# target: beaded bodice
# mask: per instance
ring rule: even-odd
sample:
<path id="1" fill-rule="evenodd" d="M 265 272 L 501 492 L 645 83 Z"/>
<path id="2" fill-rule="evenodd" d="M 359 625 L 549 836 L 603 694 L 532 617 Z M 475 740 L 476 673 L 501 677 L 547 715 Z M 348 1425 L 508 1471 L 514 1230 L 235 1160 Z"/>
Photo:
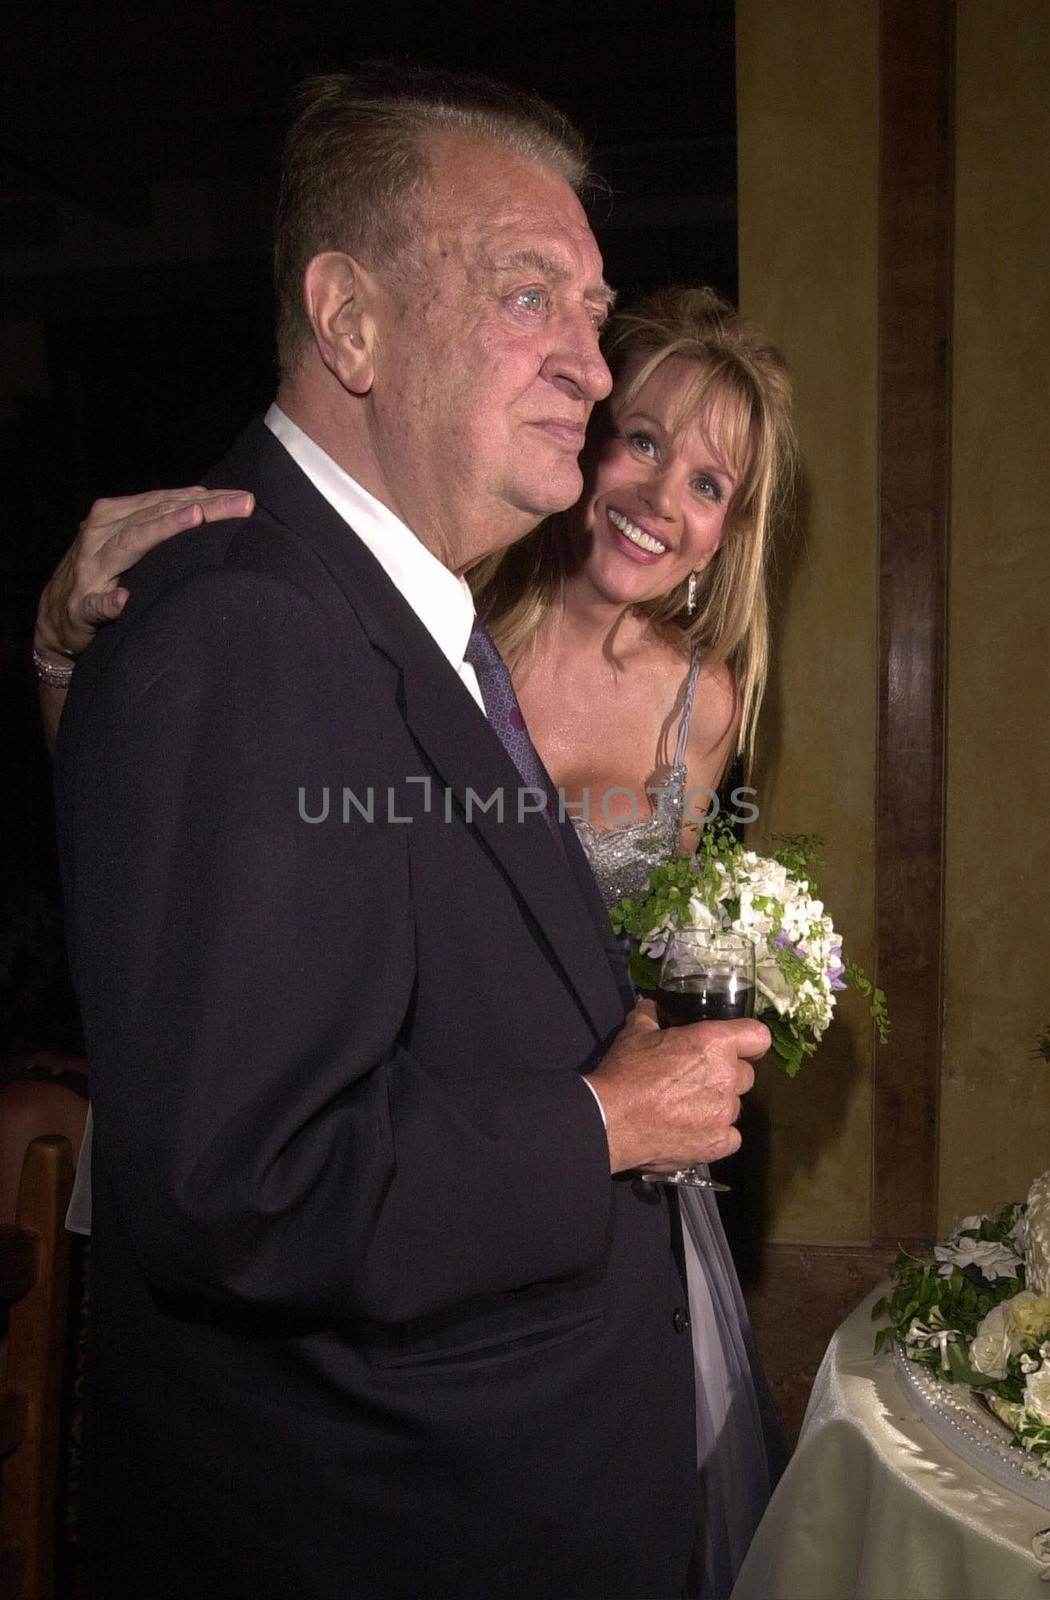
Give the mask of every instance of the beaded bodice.
<path id="1" fill-rule="evenodd" d="M 685 754 L 691 710 L 700 662 L 699 651 L 693 650 L 673 762 L 663 783 L 650 792 L 655 806 L 650 816 L 616 827 L 598 827 L 586 819 L 573 817 L 576 830 L 606 904 L 612 905 L 625 895 L 636 894 L 644 887 L 651 868 L 675 853 L 679 846 L 687 772 Z"/>

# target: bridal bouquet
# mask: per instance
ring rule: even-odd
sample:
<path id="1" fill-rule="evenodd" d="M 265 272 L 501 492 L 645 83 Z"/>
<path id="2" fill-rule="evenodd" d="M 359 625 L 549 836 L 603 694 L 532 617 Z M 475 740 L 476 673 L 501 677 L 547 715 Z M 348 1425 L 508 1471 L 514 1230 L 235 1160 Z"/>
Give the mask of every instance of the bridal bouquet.
<path id="1" fill-rule="evenodd" d="M 742 847 L 728 823 L 715 819 L 702 830 L 695 854 L 679 854 L 652 869 L 646 888 L 639 897 L 625 897 L 610 909 L 614 930 L 630 940 L 629 966 L 637 989 L 656 989 L 661 960 L 673 929 L 686 923 L 745 934 L 755 943 L 758 1002 L 755 1013 L 770 1027 L 774 1055 L 790 1077 L 796 1075 L 806 1055 L 812 1054 L 831 1020 L 838 992 L 852 986 L 867 995 L 881 1041 L 887 1038 L 888 1016 L 883 992 L 874 987 L 855 963 L 843 961 L 841 940 L 817 895 L 816 872 L 820 840 L 813 836 L 774 836 L 775 847 L 767 857 Z"/>
<path id="2" fill-rule="evenodd" d="M 896 1339 L 907 1359 L 930 1368 L 942 1382 L 966 1385 L 1011 1431 L 1028 1456 L 1030 1474 L 1050 1477 L 1050 1175 L 1049 1171 L 1033 1183 L 1025 1203 L 1007 1205 L 992 1213 L 966 1217 L 956 1224 L 945 1242 L 934 1247 L 932 1260 L 899 1252 L 892 1291 L 873 1308 L 873 1318 L 888 1316 L 891 1324 L 878 1332 L 875 1350 Z"/>

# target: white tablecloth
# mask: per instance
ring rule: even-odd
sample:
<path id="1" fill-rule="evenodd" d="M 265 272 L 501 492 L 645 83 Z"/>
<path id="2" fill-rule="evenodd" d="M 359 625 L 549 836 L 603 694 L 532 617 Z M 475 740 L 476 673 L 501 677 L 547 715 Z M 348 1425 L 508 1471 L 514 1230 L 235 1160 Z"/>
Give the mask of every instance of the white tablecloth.
<path id="1" fill-rule="evenodd" d="M 930 1432 L 898 1384 L 890 1354 L 872 1358 L 875 1328 L 870 1309 L 882 1291 L 878 1289 L 855 1310 L 834 1335 L 817 1378 L 797 1449 L 760 1526 L 733 1591 L 732 1600 L 1050 1600 L 1050 1582 L 1042 1582 L 1030 1540 L 1050 1522 L 1046 1509 L 997 1485 L 964 1462 Z"/>

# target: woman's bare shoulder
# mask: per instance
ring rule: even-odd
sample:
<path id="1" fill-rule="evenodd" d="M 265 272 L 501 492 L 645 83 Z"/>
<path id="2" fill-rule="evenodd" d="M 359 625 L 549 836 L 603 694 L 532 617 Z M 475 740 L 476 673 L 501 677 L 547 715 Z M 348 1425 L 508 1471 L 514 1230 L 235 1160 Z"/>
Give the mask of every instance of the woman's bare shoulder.
<path id="1" fill-rule="evenodd" d="M 739 719 L 739 698 L 729 667 L 723 662 L 712 664 L 701 662 L 697 679 L 693 718 L 707 716 L 714 724 L 731 722 L 735 724 Z"/>
<path id="2" fill-rule="evenodd" d="M 716 786 L 734 753 L 740 722 L 740 701 L 730 672 L 724 662 L 710 665 L 701 664 L 696 685 L 687 743 L 687 759 L 690 781 L 710 786 Z"/>

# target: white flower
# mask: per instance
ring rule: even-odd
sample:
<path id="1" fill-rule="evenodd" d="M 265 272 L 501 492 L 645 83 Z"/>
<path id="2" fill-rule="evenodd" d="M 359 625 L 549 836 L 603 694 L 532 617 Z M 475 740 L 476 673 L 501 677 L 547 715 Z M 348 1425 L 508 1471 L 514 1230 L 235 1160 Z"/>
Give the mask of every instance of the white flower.
<path id="1" fill-rule="evenodd" d="M 783 900 L 798 894 L 798 886 L 789 877 L 785 867 L 769 858 L 760 857 L 749 851 L 745 851 L 740 859 L 736 876 L 740 889 L 749 884 L 754 893 Z"/>
<path id="2" fill-rule="evenodd" d="M 640 940 L 639 947 L 641 953 L 657 961 L 662 960 L 672 929 L 672 922 L 670 918 L 666 918 Z"/>
<path id="3" fill-rule="evenodd" d="M 1026 1288 L 1014 1296 L 1006 1303 L 1009 1308 L 1011 1327 L 1015 1335 L 1032 1341 L 1041 1340 L 1050 1332 L 1050 1296 L 1036 1294 Z"/>
<path id="4" fill-rule="evenodd" d="M 1007 1373 L 1007 1362 L 1011 1353 L 1011 1334 L 1009 1326 L 1008 1302 L 1002 1302 L 991 1309 L 981 1321 L 970 1347 L 970 1360 L 973 1367 L 986 1376 L 997 1379 L 1005 1378 Z"/>
<path id="5" fill-rule="evenodd" d="M 774 957 L 769 956 L 758 960 L 756 968 L 756 982 L 759 996 L 773 1007 L 779 1016 L 784 1016 L 793 1011 L 795 996 L 791 985 L 782 972 Z"/>
<path id="6" fill-rule="evenodd" d="M 1042 1365 L 1039 1370 L 1028 1375 L 1025 1386 L 1024 1401 L 1025 1409 L 1036 1417 L 1043 1424 L 1050 1425 L 1050 1366 Z"/>
<path id="7" fill-rule="evenodd" d="M 982 1320 L 970 1347 L 970 1360 L 975 1369 L 989 1377 L 1001 1379 L 1007 1375 L 1007 1362 L 1027 1341 L 1045 1329 L 1050 1321 L 1050 1301 L 1025 1290 L 993 1307 Z M 1022 1370 L 1033 1375 L 1041 1364 L 1025 1354 L 1021 1357 Z M 1043 1371 L 1050 1373 L 1050 1366 L 1044 1358 Z M 1045 1348 L 1050 1349 L 1050 1340 Z"/>
<path id="8" fill-rule="evenodd" d="M 977 1214 L 964 1217 L 953 1223 L 948 1236 L 949 1240 L 956 1240 L 962 1233 L 967 1232 L 977 1233 L 985 1219 L 983 1215 Z"/>
<path id="9" fill-rule="evenodd" d="M 705 929 L 715 929 L 722 926 L 722 917 L 716 912 L 711 911 L 704 900 L 699 895 L 694 893 L 689 898 L 685 922 L 689 925 Z"/>
<path id="10" fill-rule="evenodd" d="M 781 918 L 781 930 L 793 944 L 799 943 L 807 933 L 812 923 L 809 903 L 789 900 L 784 903 Z"/>
<path id="11" fill-rule="evenodd" d="M 996 1241 L 985 1241 L 962 1237 L 955 1241 L 934 1247 L 934 1256 L 941 1263 L 938 1274 L 947 1278 L 955 1267 L 964 1268 L 971 1265 L 977 1267 L 985 1279 L 991 1282 L 999 1278 L 1015 1276 L 1021 1261 L 1006 1246 Z"/>

